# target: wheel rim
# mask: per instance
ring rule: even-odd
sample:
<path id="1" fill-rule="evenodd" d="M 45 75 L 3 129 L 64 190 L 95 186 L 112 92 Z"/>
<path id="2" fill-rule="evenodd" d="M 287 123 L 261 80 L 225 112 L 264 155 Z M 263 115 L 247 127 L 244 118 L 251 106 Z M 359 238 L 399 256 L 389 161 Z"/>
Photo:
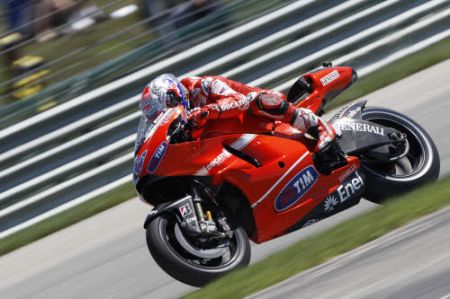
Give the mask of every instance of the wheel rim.
<path id="1" fill-rule="evenodd" d="M 385 126 L 393 128 L 405 134 L 406 134 L 409 145 L 409 151 L 404 157 L 391 163 L 378 164 L 363 162 L 362 166 L 373 174 L 392 180 L 399 181 L 404 181 L 415 180 L 428 170 L 431 166 L 432 154 L 431 146 L 419 127 L 407 119 L 398 115 L 385 112 L 381 113 L 377 111 L 377 113 L 373 115 L 369 113 L 365 114 L 363 112 L 363 119 Z M 395 121 L 396 118 L 401 118 L 402 123 Z M 383 117 L 383 114 L 388 116 Z M 403 124 L 405 121 L 407 125 Z"/>
<path id="2" fill-rule="evenodd" d="M 167 219 L 167 221 L 163 221 L 160 227 L 160 236 L 167 246 L 170 251 L 185 263 L 198 268 L 206 269 L 209 271 L 221 271 L 235 264 L 241 253 L 240 249 L 243 246 L 241 238 L 239 238 L 235 232 L 233 238 L 229 240 L 229 244 L 224 252 L 224 254 L 219 257 L 210 259 L 197 256 L 185 250 L 178 241 L 175 231 L 178 224 L 175 219 Z M 190 245 L 194 248 L 199 248 L 199 246 L 191 241 L 185 235 L 185 239 L 190 242 Z"/>

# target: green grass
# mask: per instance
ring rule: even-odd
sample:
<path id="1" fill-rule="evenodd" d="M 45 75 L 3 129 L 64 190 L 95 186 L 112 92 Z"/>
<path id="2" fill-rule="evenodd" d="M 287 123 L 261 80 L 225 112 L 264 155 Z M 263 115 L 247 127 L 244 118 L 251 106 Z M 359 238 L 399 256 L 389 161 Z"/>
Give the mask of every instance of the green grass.
<path id="1" fill-rule="evenodd" d="M 450 205 L 450 177 L 435 184 L 427 186 L 418 190 L 395 199 L 376 209 L 340 224 L 333 228 L 297 243 L 283 250 L 278 252 L 248 268 L 234 272 L 196 292 L 189 294 L 184 298 L 242 298 L 286 279 L 293 275 L 319 264 L 323 263 L 338 255 L 342 254 L 373 240 L 418 218 Z"/>
<path id="2" fill-rule="evenodd" d="M 27 244 L 44 237 L 50 234 L 96 214 L 123 202 L 136 196 L 136 193 L 131 183 L 127 183 L 108 192 L 90 201 L 81 204 L 60 214 L 56 215 L 5 238 L 1 239 L 0 246 L 0 256 Z"/>

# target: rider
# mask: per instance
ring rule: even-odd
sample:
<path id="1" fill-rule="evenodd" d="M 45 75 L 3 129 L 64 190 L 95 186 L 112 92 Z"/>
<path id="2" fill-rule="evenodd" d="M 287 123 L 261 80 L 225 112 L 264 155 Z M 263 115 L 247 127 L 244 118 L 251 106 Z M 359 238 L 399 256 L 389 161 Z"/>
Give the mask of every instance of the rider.
<path id="1" fill-rule="evenodd" d="M 202 127 L 208 119 L 224 119 L 236 117 L 247 110 L 256 115 L 291 124 L 295 128 L 304 133 L 315 131 L 318 141 L 315 148 L 315 152 L 326 150 L 336 136 L 334 128 L 315 114 L 309 109 L 296 107 L 287 101 L 285 95 L 276 91 L 252 87 L 220 76 L 188 77 L 178 80 L 174 75 L 164 74 L 157 77 L 146 86 L 142 94 L 140 106 L 143 112 L 148 118 L 153 119 L 167 108 L 182 104 L 189 112 L 189 121 L 197 128 Z"/>

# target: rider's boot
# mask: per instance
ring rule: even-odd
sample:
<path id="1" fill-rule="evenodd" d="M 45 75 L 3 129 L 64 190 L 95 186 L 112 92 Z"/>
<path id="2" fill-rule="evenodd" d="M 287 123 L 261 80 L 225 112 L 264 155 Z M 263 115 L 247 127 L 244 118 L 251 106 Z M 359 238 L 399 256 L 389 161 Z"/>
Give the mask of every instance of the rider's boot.
<path id="1" fill-rule="evenodd" d="M 292 122 L 293 126 L 301 130 L 305 131 L 311 136 L 315 138 L 317 142 L 313 151 L 315 164 L 319 171 L 324 174 L 330 174 L 332 170 L 340 167 L 346 164 L 346 160 L 335 143 L 335 139 L 341 136 L 340 130 L 336 130 L 333 126 L 312 112 L 310 109 L 298 108 Z"/>

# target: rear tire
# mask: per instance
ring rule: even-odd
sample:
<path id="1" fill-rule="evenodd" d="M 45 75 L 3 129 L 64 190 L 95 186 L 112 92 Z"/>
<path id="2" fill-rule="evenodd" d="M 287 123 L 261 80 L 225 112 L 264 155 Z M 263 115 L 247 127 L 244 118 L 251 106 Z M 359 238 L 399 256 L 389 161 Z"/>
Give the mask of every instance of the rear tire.
<path id="1" fill-rule="evenodd" d="M 175 218 L 167 214 L 162 214 L 148 225 L 146 236 L 147 244 L 151 254 L 160 267 L 166 272 L 174 278 L 182 282 L 193 286 L 200 287 L 234 270 L 235 268 L 248 265 L 250 260 L 250 246 L 248 238 L 244 230 L 240 227 L 234 230 L 234 235 L 230 242 L 229 251 L 221 257 L 209 260 L 200 258 L 184 250 L 180 245 L 176 237 L 174 232 L 178 224 Z"/>
<path id="2" fill-rule="evenodd" d="M 410 147 L 408 154 L 403 158 L 395 162 L 381 165 L 376 165 L 369 163 L 362 163 L 362 169 L 366 177 L 367 182 L 364 197 L 369 200 L 374 202 L 379 203 L 392 196 L 404 193 L 428 182 L 434 181 L 438 179 L 440 168 L 440 161 L 437 149 L 432 139 L 422 127 L 410 118 L 398 112 L 382 108 L 370 107 L 363 109 L 362 114 L 363 120 L 374 122 L 385 126 L 392 127 L 406 134 Z"/>

